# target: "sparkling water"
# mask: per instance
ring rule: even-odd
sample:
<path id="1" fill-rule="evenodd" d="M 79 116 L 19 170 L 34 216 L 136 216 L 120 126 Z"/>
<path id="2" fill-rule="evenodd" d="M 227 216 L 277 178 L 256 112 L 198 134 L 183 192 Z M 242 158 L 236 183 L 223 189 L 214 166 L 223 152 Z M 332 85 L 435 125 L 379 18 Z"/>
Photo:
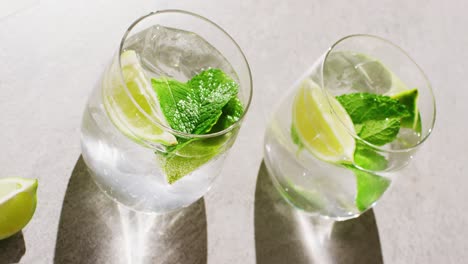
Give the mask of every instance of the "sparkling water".
<path id="1" fill-rule="evenodd" d="M 102 90 L 105 83 L 100 82 L 95 88 L 87 103 L 82 122 L 81 140 L 83 156 L 98 186 L 113 199 L 127 206 L 140 211 L 157 212 L 163 212 L 173 210 L 190 204 L 205 194 L 210 187 L 215 177 L 219 174 L 226 154 L 222 153 L 189 174 L 172 184 L 167 183 L 165 176 L 156 159 L 155 149 L 138 143 L 124 135 L 111 121 L 103 104 Z M 148 78 L 169 77 L 184 82 L 203 70 L 211 67 L 220 69 L 237 81 L 237 75 L 229 63 L 222 54 L 201 37 L 194 33 L 166 27 L 155 25 L 128 38 L 123 49 L 136 51 Z M 109 69 L 105 74 L 117 74 Z"/>

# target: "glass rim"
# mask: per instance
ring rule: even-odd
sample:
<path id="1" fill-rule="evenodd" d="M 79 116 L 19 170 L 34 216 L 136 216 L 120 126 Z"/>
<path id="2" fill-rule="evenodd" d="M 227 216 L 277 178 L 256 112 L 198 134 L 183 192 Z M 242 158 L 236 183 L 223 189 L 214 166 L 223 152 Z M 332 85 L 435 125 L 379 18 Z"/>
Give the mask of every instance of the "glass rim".
<path id="1" fill-rule="evenodd" d="M 326 95 L 327 101 L 329 106 L 332 111 L 333 116 L 345 127 L 347 131 L 354 139 L 364 143 L 369 146 L 376 150 L 383 152 L 392 153 L 399 153 L 408 152 L 413 150 L 417 148 L 425 142 L 432 132 L 435 124 L 436 116 L 436 105 L 434 93 L 430 82 L 427 76 L 422 69 L 411 57 L 408 53 L 399 46 L 388 40 L 384 38 L 377 36 L 369 34 L 352 34 L 341 38 L 330 46 L 323 57 L 323 61 L 320 66 L 321 88 Z M 324 85 L 324 66 L 327 59 L 330 54 L 334 49 L 338 45 L 343 42 L 351 38 L 355 38 L 358 37 L 362 37 L 375 39 L 383 42 L 394 47 L 406 57 L 417 69 L 419 71 L 425 82 L 429 91 L 433 108 L 432 118 L 430 126 L 427 130 L 427 132 L 422 139 L 421 139 L 415 144 L 408 147 L 401 148 L 397 149 L 385 149 L 381 146 L 378 146 L 367 141 L 358 136 L 355 132 L 351 132 L 350 130 L 336 112 L 327 93 L 327 91 Z"/>
<path id="2" fill-rule="evenodd" d="M 191 138 L 211 138 L 226 134 L 238 126 L 243 120 L 249 109 L 252 100 L 253 90 L 253 81 L 250 66 L 244 53 L 236 41 L 221 27 L 212 21 L 200 15 L 188 11 L 176 9 L 166 9 L 160 10 L 153 11 L 136 19 L 126 30 L 122 38 L 121 39 L 117 56 L 119 68 L 120 77 L 123 83 L 123 86 L 127 94 L 132 102 L 143 115 L 155 125 L 160 127 L 165 131 L 180 137 Z M 159 14 L 181 14 L 191 16 L 197 19 L 199 19 L 213 26 L 226 36 L 234 45 L 236 49 L 237 49 L 246 65 L 247 71 L 249 76 L 248 85 L 249 86 L 248 93 L 248 99 L 244 107 L 244 111 L 237 121 L 228 127 L 220 131 L 206 134 L 195 134 L 187 133 L 175 130 L 168 126 L 158 121 L 152 116 L 145 112 L 132 96 L 124 80 L 121 62 L 121 55 L 124 50 L 124 44 L 129 34 L 134 28 L 139 23 L 147 18 L 158 15 Z"/>

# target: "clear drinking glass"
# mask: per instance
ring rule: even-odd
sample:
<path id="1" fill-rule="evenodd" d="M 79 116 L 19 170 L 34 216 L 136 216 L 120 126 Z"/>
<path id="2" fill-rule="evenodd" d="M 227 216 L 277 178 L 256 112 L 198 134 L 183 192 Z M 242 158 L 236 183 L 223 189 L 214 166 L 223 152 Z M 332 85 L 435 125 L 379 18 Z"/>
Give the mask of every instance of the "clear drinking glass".
<path id="1" fill-rule="evenodd" d="M 276 188 L 290 204 L 308 213 L 338 220 L 343 220 L 356 217 L 373 206 L 388 188 L 399 170 L 409 164 L 414 154 L 431 133 L 435 120 L 435 102 L 431 86 L 422 70 L 401 48 L 386 40 L 375 36 L 365 35 L 350 35 L 339 40 L 293 85 L 275 111 L 266 130 L 264 149 L 265 153 L 265 162 Z"/>
<path id="2" fill-rule="evenodd" d="M 151 13 L 136 20 L 128 29 L 121 40 L 119 49 L 112 59 L 101 80 L 90 95 L 83 117 L 81 135 L 82 154 L 95 182 L 111 198 L 135 210 L 151 212 L 165 212 L 189 205 L 204 195 L 220 172 L 227 153 L 235 140 L 243 118 L 249 107 L 252 94 L 252 82 L 249 66 L 243 53 L 238 45 L 222 28 L 205 18 L 189 12 L 177 10 L 165 10 Z M 202 128 L 204 132 L 191 133 L 192 123 L 200 125 L 203 120 L 209 125 Z M 235 113 L 226 104 L 221 108 L 228 99 L 238 107 Z M 212 118 L 207 121 L 199 116 L 201 112 Z M 188 82 L 203 72 L 207 73 L 194 81 Z"/>

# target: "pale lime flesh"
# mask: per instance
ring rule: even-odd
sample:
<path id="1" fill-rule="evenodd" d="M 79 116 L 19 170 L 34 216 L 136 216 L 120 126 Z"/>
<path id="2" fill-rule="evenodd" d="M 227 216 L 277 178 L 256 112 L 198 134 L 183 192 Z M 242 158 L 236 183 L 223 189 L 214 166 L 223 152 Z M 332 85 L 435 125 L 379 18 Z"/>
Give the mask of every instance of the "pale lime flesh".
<path id="1" fill-rule="evenodd" d="M 35 211 L 37 202 L 36 193 L 38 185 L 38 181 L 35 179 L 29 179 L 14 177 L 16 178 L 4 178 L 0 179 L 0 240 L 11 236 L 18 232 L 28 224 L 32 217 Z"/>

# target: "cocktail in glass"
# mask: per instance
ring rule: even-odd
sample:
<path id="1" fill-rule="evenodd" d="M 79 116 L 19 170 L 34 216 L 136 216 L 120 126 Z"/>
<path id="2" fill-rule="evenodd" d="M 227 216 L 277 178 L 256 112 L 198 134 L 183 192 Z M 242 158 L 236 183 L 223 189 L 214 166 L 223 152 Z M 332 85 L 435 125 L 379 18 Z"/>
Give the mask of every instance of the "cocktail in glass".
<path id="1" fill-rule="evenodd" d="M 129 28 L 122 38 L 119 49 L 89 98 L 83 117 L 81 139 L 83 157 L 96 183 L 108 196 L 126 206 L 139 211 L 162 213 L 189 205 L 205 194 L 219 174 L 227 154 L 235 140 L 243 118 L 249 108 L 252 92 L 252 84 L 249 66 L 239 46 L 223 29 L 207 19 L 195 14 L 178 10 L 165 10 L 151 13 L 136 20 Z"/>
<path id="2" fill-rule="evenodd" d="M 431 87 L 425 75 L 417 64 L 399 47 L 384 39 L 368 35 L 352 35 L 338 41 L 292 86 L 274 113 L 266 131 L 264 148 L 266 165 L 276 187 L 287 201 L 294 206 L 313 215 L 317 215 L 337 220 L 344 220 L 358 216 L 374 205 L 390 186 L 398 171 L 409 164 L 415 152 L 430 135 L 435 121 L 435 103 Z"/>

